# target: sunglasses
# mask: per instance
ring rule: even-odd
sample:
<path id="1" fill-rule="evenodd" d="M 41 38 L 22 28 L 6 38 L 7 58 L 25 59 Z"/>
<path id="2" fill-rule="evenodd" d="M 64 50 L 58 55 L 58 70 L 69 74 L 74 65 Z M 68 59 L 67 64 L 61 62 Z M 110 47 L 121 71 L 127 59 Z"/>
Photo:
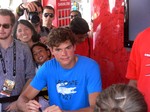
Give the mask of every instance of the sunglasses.
<path id="1" fill-rule="evenodd" d="M 78 15 L 71 15 L 70 18 L 72 19 L 76 17 L 78 17 Z"/>
<path id="2" fill-rule="evenodd" d="M 0 27 L 3 27 L 5 29 L 9 29 L 11 25 L 9 24 L 0 24 Z"/>
<path id="3" fill-rule="evenodd" d="M 54 17 L 54 14 L 52 13 L 44 13 L 44 17 L 48 18 L 46 17 L 50 16 L 48 17 L 52 18 Z"/>

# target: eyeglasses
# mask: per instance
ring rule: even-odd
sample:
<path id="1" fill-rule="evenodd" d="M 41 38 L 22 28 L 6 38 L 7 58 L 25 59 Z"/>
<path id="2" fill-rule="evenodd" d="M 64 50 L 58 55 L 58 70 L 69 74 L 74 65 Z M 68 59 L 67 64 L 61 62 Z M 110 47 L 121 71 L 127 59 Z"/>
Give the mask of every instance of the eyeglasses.
<path id="1" fill-rule="evenodd" d="M 44 13 L 44 17 L 48 18 L 46 17 L 50 16 L 48 17 L 52 18 L 54 17 L 54 14 L 52 13 Z"/>
<path id="2" fill-rule="evenodd" d="M 0 24 L 0 27 L 3 27 L 5 29 L 9 29 L 11 25 L 9 24 Z"/>
<path id="3" fill-rule="evenodd" d="M 77 15 L 72 15 L 70 16 L 71 18 L 72 19 L 76 17 L 78 17 L 78 13 Z"/>

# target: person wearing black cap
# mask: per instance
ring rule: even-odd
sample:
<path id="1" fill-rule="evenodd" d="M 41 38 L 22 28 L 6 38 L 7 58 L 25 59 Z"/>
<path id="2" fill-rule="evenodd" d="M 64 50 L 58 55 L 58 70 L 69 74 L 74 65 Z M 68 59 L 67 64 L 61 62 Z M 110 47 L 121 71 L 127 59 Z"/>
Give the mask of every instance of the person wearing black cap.
<path id="1" fill-rule="evenodd" d="M 92 49 L 92 44 L 91 46 L 92 42 L 92 41 L 93 40 L 88 37 L 89 27 L 88 23 L 84 19 L 80 17 L 77 17 L 75 18 L 70 22 L 69 27 L 75 35 L 76 44 L 77 44 L 75 53 L 78 54 L 85 56 L 90 57 Z"/>

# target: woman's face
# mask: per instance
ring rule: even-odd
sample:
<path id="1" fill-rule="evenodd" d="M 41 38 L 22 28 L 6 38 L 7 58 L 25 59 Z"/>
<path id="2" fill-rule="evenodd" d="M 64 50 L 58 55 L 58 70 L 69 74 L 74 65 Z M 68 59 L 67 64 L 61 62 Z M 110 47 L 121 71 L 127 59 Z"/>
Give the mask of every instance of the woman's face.
<path id="1" fill-rule="evenodd" d="M 23 42 L 28 43 L 26 42 L 32 41 L 32 36 L 33 34 L 30 28 L 20 23 L 18 24 L 20 25 L 18 25 L 16 34 L 17 38 L 18 39 Z"/>

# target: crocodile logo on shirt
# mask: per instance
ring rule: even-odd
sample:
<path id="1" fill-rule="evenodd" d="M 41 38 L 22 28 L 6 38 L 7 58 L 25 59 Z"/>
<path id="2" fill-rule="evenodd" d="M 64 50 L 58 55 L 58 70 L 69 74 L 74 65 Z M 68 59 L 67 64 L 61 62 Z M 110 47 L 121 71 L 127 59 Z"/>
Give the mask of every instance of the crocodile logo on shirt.
<path id="1" fill-rule="evenodd" d="M 59 83 L 55 86 L 57 87 L 57 92 L 63 94 L 63 95 L 76 93 L 78 91 L 75 91 L 76 87 L 64 87 L 69 83 L 66 82 L 64 83 Z"/>

